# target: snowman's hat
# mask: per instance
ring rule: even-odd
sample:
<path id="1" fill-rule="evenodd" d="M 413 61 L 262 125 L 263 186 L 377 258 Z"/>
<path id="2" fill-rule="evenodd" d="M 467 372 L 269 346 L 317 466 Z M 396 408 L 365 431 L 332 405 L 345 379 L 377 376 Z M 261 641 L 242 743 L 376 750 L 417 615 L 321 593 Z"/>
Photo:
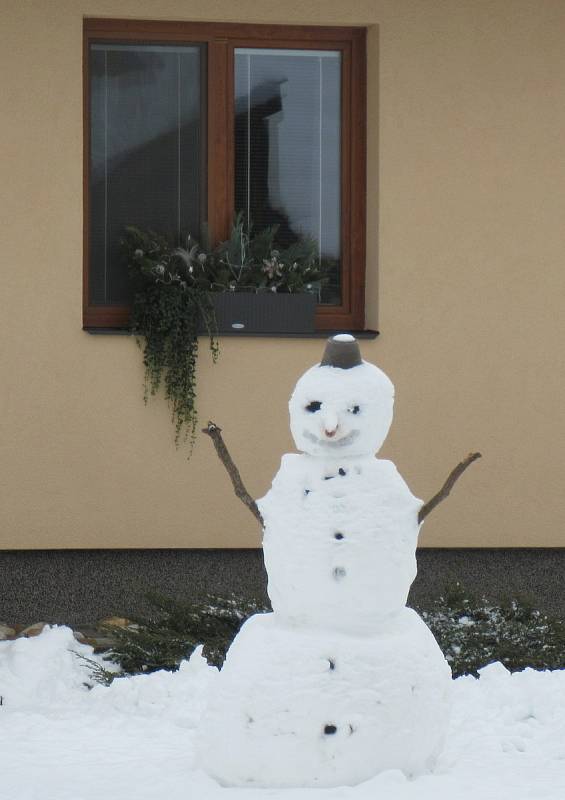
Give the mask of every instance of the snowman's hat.
<path id="1" fill-rule="evenodd" d="M 339 334 L 328 339 L 320 366 L 329 366 L 342 369 L 349 369 L 361 365 L 362 361 L 358 342 L 351 334 Z"/>

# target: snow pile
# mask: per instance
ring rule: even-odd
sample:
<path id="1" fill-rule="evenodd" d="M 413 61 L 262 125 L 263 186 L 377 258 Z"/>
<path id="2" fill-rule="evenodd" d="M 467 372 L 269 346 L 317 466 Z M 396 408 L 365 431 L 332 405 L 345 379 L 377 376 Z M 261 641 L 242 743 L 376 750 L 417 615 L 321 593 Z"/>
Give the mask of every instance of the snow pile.
<path id="1" fill-rule="evenodd" d="M 202 645 L 193 652 L 190 660 L 182 662 L 177 672 L 161 671 L 145 675 L 138 675 L 115 679 L 108 688 L 97 684 L 92 691 L 100 708 L 106 706 L 108 713 L 115 711 L 129 715 L 133 711 L 136 715 L 149 719 L 164 716 L 177 725 L 192 729 L 200 720 L 206 701 L 210 684 L 218 674 L 216 667 L 209 667 L 202 654 Z"/>
<path id="2" fill-rule="evenodd" d="M 2 644 L 0 648 L 0 693 L 3 713 L 14 711 L 31 711 L 41 713 L 55 707 L 64 708 L 76 698 L 77 694 L 87 692 L 88 673 L 81 667 L 78 656 L 93 658 L 93 648 L 77 642 L 71 629 L 64 627 L 47 628 L 41 637 L 22 638 Z"/>
<path id="3" fill-rule="evenodd" d="M 77 643 L 68 628 L 50 628 L 33 639 L 0 642 L 0 800 L 152 800 L 161 797 L 170 800 L 225 800 L 227 791 L 192 766 L 194 726 L 202 711 L 206 695 L 215 693 L 217 673 L 197 653 L 175 673 L 158 672 L 150 675 L 116 679 L 110 687 L 97 686 L 89 691 L 89 668 L 74 653 L 92 657 L 91 648 Z M 481 678 L 464 677 L 454 681 L 454 703 L 446 746 L 434 771 L 409 781 L 399 770 L 389 770 L 354 788 L 277 790 L 235 789 L 227 793 L 236 800 L 475 800 L 562 800 L 565 796 L 565 671 L 539 672 L 529 670 L 511 675 L 498 663 L 481 670 Z"/>
<path id="4" fill-rule="evenodd" d="M 94 679 L 94 665 L 98 664 L 108 671 L 118 672 L 118 667 L 94 654 L 93 648 L 76 640 L 71 629 L 64 626 L 48 626 L 40 637 L 22 638 L 1 644 L 0 651 L 0 693 L 3 713 L 17 712 L 50 713 L 54 707 L 64 714 L 66 708 L 81 706 L 86 714 L 96 705 L 96 709 L 150 718 L 165 715 L 179 725 L 194 727 L 202 713 L 209 683 L 217 674 L 217 669 L 209 667 L 202 655 L 202 646 L 196 649 L 189 661 L 184 661 L 176 673 L 163 671 L 150 675 L 129 676 L 127 680 L 115 679 L 110 686 L 103 686 Z"/>
<path id="5" fill-rule="evenodd" d="M 479 680 L 469 676 L 457 679 L 454 683 L 456 700 L 448 741 L 437 770 L 439 783 L 450 787 L 451 796 L 465 800 L 478 796 L 495 800 L 538 798 L 557 800 L 565 797 L 565 670 L 539 672 L 529 669 L 511 675 L 501 663 L 494 663 L 480 670 Z"/>
<path id="6" fill-rule="evenodd" d="M 0 800 L 100 800 L 154 799 L 157 789 L 168 800 L 186 799 L 186 786 L 199 783 L 191 771 L 192 730 L 202 714 L 203 704 L 218 673 L 216 668 L 208 667 L 199 647 L 178 671 L 118 678 L 108 687 L 93 682 L 91 668 L 85 658 L 109 666 L 94 654 L 91 647 L 77 642 L 68 627 L 49 627 L 39 637 L 0 642 Z"/>

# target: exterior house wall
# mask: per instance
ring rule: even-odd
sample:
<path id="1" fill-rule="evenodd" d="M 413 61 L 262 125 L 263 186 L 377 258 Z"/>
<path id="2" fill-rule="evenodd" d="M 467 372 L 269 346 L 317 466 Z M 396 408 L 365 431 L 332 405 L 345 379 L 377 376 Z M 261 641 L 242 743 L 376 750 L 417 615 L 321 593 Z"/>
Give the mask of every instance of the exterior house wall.
<path id="1" fill-rule="evenodd" d="M 276 0 L 159 0 L 3 0 L 2 9 L 0 72 L 3 81 L 1 206 L 2 236 L 0 447 L 1 456 L 0 549 L 111 548 L 254 548 L 261 535 L 251 515 L 237 500 L 207 438 L 200 435 L 191 460 L 173 447 L 173 430 L 164 400 L 142 404 L 142 359 L 131 336 L 91 336 L 81 329 L 82 238 L 82 16 L 368 26 L 368 190 L 366 323 L 381 335 L 361 345 L 365 359 L 378 363 L 397 385 L 396 417 L 382 455 L 394 460 L 415 494 L 428 499 L 457 461 L 476 448 L 485 456 L 465 474 L 454 493 L 426 522 L 420 542 L 427 547 L 564 547 L 565 507 L 562 496 L 565 373 L 563 369 L 565 254 L 565 4 L 560 0 Z M 283 453 L 292 449 L 285 404 L 299 374 L 319 359 L 324 341 L 314 339 L 222 338 L 220 363 L 213 365 L 202 339 L 197 396 L 201 418 L 219 423 L 250 491 L 259 497 L 267 490 Z"/>

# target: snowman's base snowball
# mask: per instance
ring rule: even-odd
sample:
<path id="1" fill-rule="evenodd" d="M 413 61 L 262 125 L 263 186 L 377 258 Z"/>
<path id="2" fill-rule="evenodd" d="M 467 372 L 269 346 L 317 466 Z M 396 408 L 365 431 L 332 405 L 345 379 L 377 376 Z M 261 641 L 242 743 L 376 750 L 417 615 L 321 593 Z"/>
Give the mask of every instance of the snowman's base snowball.
<path id="1" fill-rule="evenodd" d="M 199 732 L 196 763 L 225 786 L 288 787 L 326 787 L 357 784 L 386 769 L 400 769 L 410 776 L 430 768 L 442 745 L 448 719 L 451 671 L 430 631 L 412 609 L 402 609 L 387 630 L 374 637 L 356 637 L 281 626 L 274 614 L 256 615 L 246 622 L 230 649 Z"/>

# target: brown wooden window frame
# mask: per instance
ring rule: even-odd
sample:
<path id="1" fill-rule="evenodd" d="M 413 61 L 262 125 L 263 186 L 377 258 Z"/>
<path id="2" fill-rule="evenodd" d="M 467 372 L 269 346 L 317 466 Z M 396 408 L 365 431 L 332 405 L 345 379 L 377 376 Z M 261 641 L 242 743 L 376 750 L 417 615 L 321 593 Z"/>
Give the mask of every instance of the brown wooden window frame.
<path id="1" fill-rule="evenodd" d="M 365 28 L 223 23 L 180 22 L 85 18 L 83 26 L 83 78 L 84 168 L 83 205 L 84 214 L 83 267 L 83 327 L 116 328 L 128 326 L 130 310 L 128 306 L 92 305 L 89 298 L 89 231 L 90 105 L 89 47 L 94 42 L 182 43 L 207 45 L 207 146 L 208 224 L 213 242 L 227 237 L 234 212 L 234 49 L 245 47 L 340 50 L 342 57 L 341 185 L 341 305 L 318 306 L 315 323 L 318 330 L 363 330 L 364 324 L 366 197 L 366 33 Z"/>

